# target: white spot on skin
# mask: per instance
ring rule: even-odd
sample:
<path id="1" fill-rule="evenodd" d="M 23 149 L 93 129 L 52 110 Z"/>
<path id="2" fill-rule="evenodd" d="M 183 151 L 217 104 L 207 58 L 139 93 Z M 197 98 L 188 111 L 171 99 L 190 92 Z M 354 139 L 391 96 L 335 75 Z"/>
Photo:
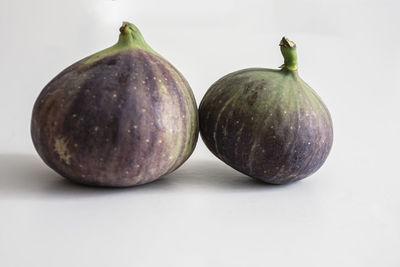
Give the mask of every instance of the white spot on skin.
<path id="1" fill-rule="evenodd" d="M 309 142 L 306 144 L 310 145 L 312 143 Z"/>
<path id="2" fill-rule="evenodd" d="M 129 171 L 125 171 L 125 174 L 129 174 Z"/>
<path id="3" fill-rule="evenodd" d="M 142 112 L 146 112 L 146 108 L 145 110 L 143 107 Z"/>
<path id="4" fill-rule="evenodd" d="M 148 139 L 145 140 L 147 144 L 148 143 L 151 141 Z"/>
<path id="5" fill-rule="evenodd" d="M 66 141 L 64 137 L 60 137 L 62 138 L 56 138 L 55 140 L 54 151 L 59 155 L 60 159 L 64 161 L 67 165 L 70 165 L 70 160 L 71 156 L 67 147 L 68 142 Z"/>
<path id="6" fill-rule="evenodd" d="M 161 144 L 162 142 L 162 140 L 158 140 L 158 143 Z"/>
<path id="7" fill-rule="evenodd" d="M 263 172 L 264 174 L 268 172 L 266 171 L 265 169 Z"/>
<path id="8" fill-rule="evenodd" d="M 136 129 L 136 128 L 139 126 L 135 125 L 132 127 Z"/>
<path id="9" fill-rule="evenodd" d="M 83 168 L 83 165 L 79 164 L 79 167 L 82 168 Z"/>
<path id="10" fill-rule="evenodd" d="M 153 80 L 156 80 L 158 78 L 154 77 L 153 76 Z"/>
<path id="11" fill-rule="evenodd" d="M 293 130 L 294 129 L 293 126 L 290 126 L 290 129 Z"/>
<path id="12" fill-rule="evenodd" d="M 157 79 L 159 80 L 157 81 L 161 83 L 163 81 L 161 79 Z"/>
<path id="13" fill-rule="evenodd" d="M 284 114 L 287 114 L 287 111 L 285 109 Z"/>
<path id="14" fill-rule="evenodd" d="M 254 117 L 251 117 L 252 122 L 254 119 Z"/>
<path id="15" fill-rule="evenodd" d="M 76 144 L 75 142 L 74 147 L 77 148 L 78 146 L 77 142 Z"/>
<path id="16" fill-rule="evenodd" d="M 126 131 L 129 133 L 131 133 L 131 130 L 129 129 Z"/>
<path id="17" fill-rule="evenodd" d="M 171 160 L 173 157 L 171 156 L 167 157 Z"/>
<path id="18" fill-rule="evenodd" d="M 99 126 L 95 126 L 94 129 L 95 133 L 96 132 L 99 130 Z"/>
<path id="19" fill-rule="evenodd" d="M 137 88 L 138 87 L 134 86 L 133 89 L 136 90 Z"/>
<path id="20" fill-rule="evenodd" d="M 137 164 L 136 167 L 139 168 L 140 166 L 141 165 Z"/>
<path id="21" fill-rule="evenodd" d="M 115 92 L 113 95 L 113 98 L 116 98 L 117 96 L 117 94 Z"/>
<path id="22" fill-rule="evenodd" d="M 275 126 L 270 126 L 271 129 L 275 128 L 273 127 Z"/>
<path id="23" fill-rule="evenodd" d="M 263 149 L 262 152 L 263 153 L 266 151 Z"/>
<path id="24" fill-rule="evenodd" d="M 236 121 L 237 125 L 239 122 L 240 121 Z"/>
<path id="25" fill-rule="evenodd" d="M 74 118 L 78 115 L 75 114 L 73 114 L 72 117 Z"/>
<path id="26" fill-rule="evenodd" d="M 147 82 L 143 81 L 142 80 L 142 84 L 145 84 Z"/>

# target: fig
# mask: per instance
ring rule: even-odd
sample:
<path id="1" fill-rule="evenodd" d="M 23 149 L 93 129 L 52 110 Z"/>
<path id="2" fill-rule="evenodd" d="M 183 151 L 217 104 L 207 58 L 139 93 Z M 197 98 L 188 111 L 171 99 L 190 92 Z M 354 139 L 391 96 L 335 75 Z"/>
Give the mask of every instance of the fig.
<path id="1" fill-rule="evenodd" d="M 305 178 L 319 169 L 325 161 L 330 151 L 333 140 L 333 131 L 330 113 L 316 92 L 300 78 L 298 72 L 296 44 L 285 37 L 280 41 L 280 48 L 285 61 L 280 70 L 261 68 L 252 68 L 240 70 L 226 75 L 214 83 L 206 93 L 199 106 L 200 133 L 205 144 L 212 153 L 224 162 L 240 172 L 268 183 L 277 184 L 285 184 Z"/>
<path id="2" fill-rule="evenodd" d="M 177 69 L 157 53 L 146 43 L 137 27 L 125 21 L 120 29 L 119 40 L 115 45 L 85 58 L 68 67 L 49 82 L 40 93 L 33 107 L 31 126 L 31 132 L 33 143 L 39 155 L 48 166 L 66 178 L 79 183 L 96 186 L 125 187 L 147 183 L 173 171 L 186 161 L 195 148 L 198 135 L 198 116 L 195 98 L 187 81 Z"/>

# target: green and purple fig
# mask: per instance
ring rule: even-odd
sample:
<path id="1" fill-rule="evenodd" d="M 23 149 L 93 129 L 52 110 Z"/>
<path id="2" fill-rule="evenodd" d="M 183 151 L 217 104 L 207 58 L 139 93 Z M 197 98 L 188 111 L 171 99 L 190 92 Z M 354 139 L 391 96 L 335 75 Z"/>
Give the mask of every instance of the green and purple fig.
<path id="1" fill-rule="evenodd" d="M 81 60 L 65 69 L 47 84 L 40 94 L 34 105 L 31 124 L 31 133 L 34 145 L 38 153 L 47 165 L 63 176 L 78 183 L 98 186 L 125 187 L 147 183 L 173 171 L 186 161 L 195 148 L 198 135 L 198 116 L 195 98 L 187 81 L 177 69 L 147 45 L 138 29 L 132 24 L 124 22 L 120 30 L 119 40 L 115 45 Z"/>
<path id="2" fill-rule="evenodd" d="M 253 68 L 236 71 L 221 78 L 211 86 L 202 100 L 199 109 L 200 131 L 203 140 L 211 152 L 224 162 L 235 169 L 247 175 L 271 184 L 285 184 L 305 178 L 319 169 L 325 161 L 330 151 L 333 140 L 332 120 L 328 110 L 320 98 L 312 88 L 301 79 L 298 73 L 296 45 L 284 37 L 280 44 L 281 51 L 284 58 L 284 63 L 279 70 L 260 68 Z"/>

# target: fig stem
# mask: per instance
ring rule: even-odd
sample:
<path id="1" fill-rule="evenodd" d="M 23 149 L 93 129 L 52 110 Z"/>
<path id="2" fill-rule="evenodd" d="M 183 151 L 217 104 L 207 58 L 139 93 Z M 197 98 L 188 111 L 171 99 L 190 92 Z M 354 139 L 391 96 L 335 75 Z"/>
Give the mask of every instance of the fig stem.
<path id="1" fill-rule="evenodd" d="M 159 56 L 158 53 L 153 50 L 145 41 L 142 35 L 137 27 L 131 23 L 127 22 L 123 22 L 122 26 L 119 29 L 120 33 L 119 38 L 117 43 L 112 46 L 108 48 L 98 52 L 90 56 L 85 62 L 85 64 L 90 64 L 102 57 L 109 56 L 116 53 L 126 50 L 133 49 L 137 49 L 144 50 L 153 54 Z"/>
<path id="2" fill-rule="evenodd" d="M 120 32 L 119 39 L 117 45 L 122 46 L 130 46 L 146 48 L 148 46 L 139 30 L 134 24 L 127 22 L 123 22 L 122 26 L 119 28 Z"/>
<path id="3" fill-rule="evenodd" d="M 280 68 L 292 71 L 294 71 L 298 69 L 297 58 L 296 44 L 285 37 L 283 37 L 279 45 L 280 45 L 280 49 L 284 59 L 284 63 Z"/>

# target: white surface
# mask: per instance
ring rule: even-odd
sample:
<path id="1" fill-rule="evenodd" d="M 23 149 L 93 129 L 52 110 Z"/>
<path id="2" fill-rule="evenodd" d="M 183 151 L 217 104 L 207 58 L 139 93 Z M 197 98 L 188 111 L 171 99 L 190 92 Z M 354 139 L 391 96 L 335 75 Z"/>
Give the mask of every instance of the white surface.
<path id="1" fill-rule="evenodd" d="M 400 176 L 398 172 L 400 125 L 399 121 L 400 69 L 399 1 L 165 1 L 50 1 L 0 1 L 0 22 L 2 61 L 0 68 L 2 95 L 0 99 L 0 224 L 0 266 L 313 266 L 400 266 Z M 117 40 L 118 30 L 122 20 L 132 21 L 140 28 L 149 44 L 178 68 L 188 79 L 199 102 L 209 86 L 222 75 L 242 68 L 254 66 L 277 67 L 282 63 L 278 43 L 283 34 L 297 42 L 301 76 L 319 93 L 330 110 L 334 121 L 335 139 L 333 149 L 325 165 L 312 177 L 288 186 L 271 186 L 259 183 L 236 172 L 211 155 L 200 140 L 193 156 L 177 171 L 153 183 L 135 188 L 114 190 L 85 187 L 67 182 L 45 166 L 35 153 L 30 138 L 29 127 L 32 104 L 46 83 L 64 68 L 81 58 L 111 45 Z"/>

